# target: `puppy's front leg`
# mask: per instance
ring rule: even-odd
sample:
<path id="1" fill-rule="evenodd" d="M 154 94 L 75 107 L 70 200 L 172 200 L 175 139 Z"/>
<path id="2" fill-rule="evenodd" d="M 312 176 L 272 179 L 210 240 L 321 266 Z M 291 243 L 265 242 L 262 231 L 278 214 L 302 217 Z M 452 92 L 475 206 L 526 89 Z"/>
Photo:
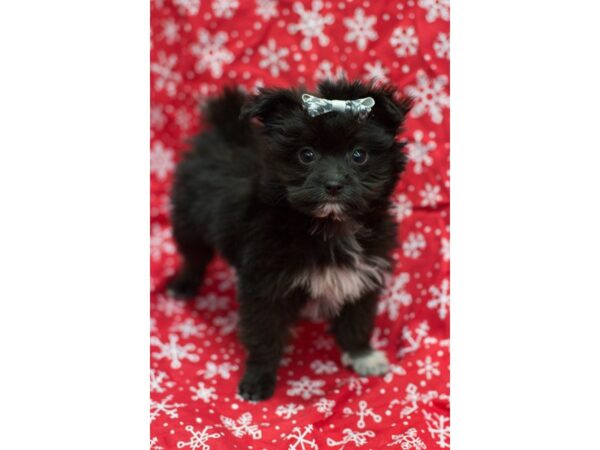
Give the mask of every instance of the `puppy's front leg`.
<path id="1" fill-rule="evenodd" d="M 385 353 L 371 348 L 370 339 L 373 331 L 376 312 L 376 304 L 379 292 L 375 291 L 366 294 L 357 301 L 345 305 L 338 316 L 333 319 L 332 329 L 338 344 L 342 350 L 342 363 L 347 366 L 351 366 L 355 372 L 362 376 L 385 374 L 390 367 Z"/>
<path id="2" fill-rule="evenodd" d="M 238 389 L 239 394 L 246 400 L 257 401 L 266 399 L 272 396 L 275 388 L 276 380 L 276 374 L 289 333 L 289 328 L 298 315 L 301 299 L 290 297 L 278 299 L 253 298 L 246 295 L 242 292 L 240 298 L 240 312 L 239 329 L 240 339 L 247 351 L 246 368 Z"/>

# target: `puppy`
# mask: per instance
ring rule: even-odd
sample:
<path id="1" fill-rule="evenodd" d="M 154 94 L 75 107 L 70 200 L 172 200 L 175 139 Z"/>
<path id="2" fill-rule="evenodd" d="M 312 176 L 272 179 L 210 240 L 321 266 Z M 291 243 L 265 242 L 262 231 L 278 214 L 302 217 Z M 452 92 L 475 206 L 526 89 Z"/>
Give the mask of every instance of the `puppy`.
<path id="1" fill-rule="evenodd" d="M 208 128 L 195 139 L 193 148 L 178 165 L 172 193 L 172 221 L 174 237 L 184 263 L 168 288 L 175 297 L 194 297 L 202 283 L 204 270 L 217 250 L 236 270 L 238 277 L 239 337 L 247 352 L 246 367 L 237 391 L 245 399 L 255 401 L 269 398 L 275 390 L 276 373 L 290 327 L 302 312 L 326 318 L 342 352 L 342 361 L 362 376 L 384 374 L 389 367 L 385 355 L 370 346 L 378 296 L 392 265 L 390 254 L 396 243 L 397 227 L 389 213 L 390 197 L 406 161 L 402 143 L 395 140 L 411 106 L 411 98 L 399 97 L 392 86 L 382 86 L 342 80 L 322 82 L 314 96 L 296 89 L 262 89 L 258 95 L 248 96 L 239 90 L 229 89 L 206 104 L 204 116 Z"/>

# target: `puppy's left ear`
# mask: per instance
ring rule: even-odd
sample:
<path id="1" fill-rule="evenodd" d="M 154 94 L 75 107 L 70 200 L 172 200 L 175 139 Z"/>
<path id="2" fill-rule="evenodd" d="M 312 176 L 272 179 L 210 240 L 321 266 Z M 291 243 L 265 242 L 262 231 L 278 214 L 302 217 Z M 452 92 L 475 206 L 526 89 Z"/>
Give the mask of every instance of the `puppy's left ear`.
<path id="1" fill-rule="evenodd" d="M 247 120 L 253 118 L 258 118 L 264 125 L 269 125 L 276 121 L 295 109 L 301 109 L 299 94 L 289 89 L 269 89 L 261 88 L 258 94 L 250 97 L 246 103 L 242 107 L 240 115 L 240 119 Z"/>
<path id="2" fill-rule="evenodd" d="M 407 115 L 412 107 L 414 102 L 412 97 L 400 95 L 394 87 L 388 85 L 373 91 L 368 95 L 374 98 L 375 104 L 372 111 L 373 117 L 393 134 L 398 133 L 405 121 Z"/>

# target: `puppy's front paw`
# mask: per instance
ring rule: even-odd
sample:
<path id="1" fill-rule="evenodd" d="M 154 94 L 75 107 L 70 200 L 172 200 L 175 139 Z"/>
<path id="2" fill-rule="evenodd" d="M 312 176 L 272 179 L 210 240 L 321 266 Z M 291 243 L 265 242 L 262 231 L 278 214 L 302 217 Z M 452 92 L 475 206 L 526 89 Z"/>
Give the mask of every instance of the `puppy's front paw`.
<path id="1" fill-rule="evenodd" d="M 256 401 L 265 400 L 271 397 L 274 392 L 276 381 L 276 376 L 272 373 L 258 372 L 250 369 L 246 371 L 239 385 L 238 390 L 239 395 L 246 400 L 251 401 Z"/>
<path id="2" fill-rule="evenodd" d="M 346 366 L 351 366 L 356 373 L 362 376 L 376 375 L 374 376 L 383 375 L 389 371 L 389 363 L 386 356 L 382 351 L 374 350 L 370 350 L 369 352 L 356 356 L 352 356 L 347 353 L 342 353 L 342 364 Z"/>

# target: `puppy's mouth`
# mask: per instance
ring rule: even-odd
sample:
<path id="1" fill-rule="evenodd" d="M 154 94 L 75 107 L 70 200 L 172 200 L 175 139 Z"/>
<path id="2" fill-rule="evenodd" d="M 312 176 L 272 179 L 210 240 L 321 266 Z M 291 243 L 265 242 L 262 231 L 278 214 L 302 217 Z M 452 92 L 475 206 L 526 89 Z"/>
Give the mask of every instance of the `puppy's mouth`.
<path id="1" fill-rule="evenodd" d="M 343 204 L 338 201 L 325 201 L 317 206 L 313 211 L 313 215 L 318 218 L 331 218 L 337 221 L 343 221 L 347 216 L 345 212 L 345 208 Z"/>

